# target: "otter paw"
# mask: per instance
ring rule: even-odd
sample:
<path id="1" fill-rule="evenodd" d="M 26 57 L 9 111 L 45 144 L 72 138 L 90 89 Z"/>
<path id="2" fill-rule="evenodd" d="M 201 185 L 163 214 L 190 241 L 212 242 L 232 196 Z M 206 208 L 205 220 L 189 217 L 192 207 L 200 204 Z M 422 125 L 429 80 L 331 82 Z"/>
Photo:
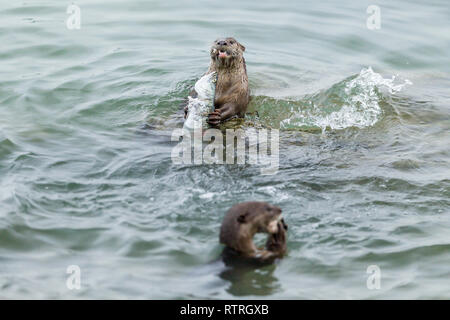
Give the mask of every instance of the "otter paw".
<path id="1" fill-rule="evenodd" d="M 280 221 L 282 226 L 286 232 L 288 229 L 288 227 L 284 220 L 285 219 L 281 219 L 281 221 Z"/>
<path id="2" fill-rule="evenodd" d="M 208 123 L 211 125 L 215 126 L 219 124 L 221 119 L 221 114 L 220 110 L 215 110 L 215 111 L 210 113 L 208 116 Z"/>
<path id="3" fill-rule="evenodd" d="M 288 227 L 287 226 L 284 221 L 285 220 L 282 220 L 278 222 L 278 232 L 273 234 L 270 234 L 267 240 L 266 244 L 266 248 L 268 251 L 281 253 L 282 255 L 286 250 L 287 243 L 286 245 L 287 235 L 286 237 Z"/>

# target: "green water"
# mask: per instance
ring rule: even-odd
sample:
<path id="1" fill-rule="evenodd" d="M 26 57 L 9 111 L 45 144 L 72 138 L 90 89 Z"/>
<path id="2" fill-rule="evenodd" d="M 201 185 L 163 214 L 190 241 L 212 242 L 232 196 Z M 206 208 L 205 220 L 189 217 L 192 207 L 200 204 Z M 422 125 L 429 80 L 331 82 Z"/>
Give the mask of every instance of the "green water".
<path id="1" fill-rule="evenodd" d="M 317 299 L 450 298 L 450 66 L 450 10 L 447 1 L 377 1 L 381 11 L 381 30 L 369 30 L 366 25 L 368 1 L 283 1 L 264 2 L 220 1 L 74 1 L 81 9 L 81 29 L 69 30 L 66 25 L 68 1 L 0 1 L 0 298 L 100 299 L 105 298 L 260 298 Z M 264 125 L 280 128 L 280 161 L 277 175 L 261 175 L 259 167 L 250 165 L 174 165 L 171 160 L 170 132 L 183 125 L 179 104 L 209 65 L 209 46 L 215 38 L 231 35 L 247 47 L 245 54 L 253 99 L 248 110 Z M 280 206 L 289 228 L 288 255 L 273 265 L 262 267 L 239 266 L 227 269 L 218 258 L 222 249 L 217 237 L 225 210 L 239 201 L 264 200 Z M 81 270 L 81 290 L 69 290 L 66 285 L 68 265 L 78 265 Z M 369 290 L 366 285 L 369 265 L 377 265 L 381 271 L 380 290 Z"/>

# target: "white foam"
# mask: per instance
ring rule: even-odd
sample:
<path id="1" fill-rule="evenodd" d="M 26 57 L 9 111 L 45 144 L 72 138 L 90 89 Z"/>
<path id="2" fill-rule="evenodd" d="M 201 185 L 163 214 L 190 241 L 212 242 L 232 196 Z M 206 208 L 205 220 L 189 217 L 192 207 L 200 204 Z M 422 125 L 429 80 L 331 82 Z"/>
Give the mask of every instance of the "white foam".
<path id="1" fill-rule="evenodd" d="M 400 81 L 394 76 L 390 79 L 385 79 L 379 74 L 373 71 L 371 67 L 361 69 L 359 75 L 347 82 L 340 96 L 342 99 L 342 105 L 337 111 L 327 112 L 327 105 L 318 105 L 312 101 L 312 107 L 306 110 L 292 110 L 293 114 L 290 118 L 283 120 L 280 125 L 282 129 L 289 127 L 316 126 L 325 130 L 326 128 L 337 129 L 344 129 L 350 127 L 355 127 L 362 128 L 372 126 L 381 118 L 383 111 L 379 104 L 380 100 L 380 92 L 387 92 L 391 95 L 401 91 L 404 86 L 412 84 L 409 80 Z"/>
<path id="2" fill-rule="evenodd" d="M 198 80 L 195 85 L 195 90 L 197 93 L 197 98 L 188 97 L 189 101 L 188 106 L 188 113 L 184 124 L 184 128 L 188 129 L 201 128 L 207 128 L 206 120 L 207 116 L 212 109 L 213 102 L 215 89 L 215 72 L 205 75 Z"/>

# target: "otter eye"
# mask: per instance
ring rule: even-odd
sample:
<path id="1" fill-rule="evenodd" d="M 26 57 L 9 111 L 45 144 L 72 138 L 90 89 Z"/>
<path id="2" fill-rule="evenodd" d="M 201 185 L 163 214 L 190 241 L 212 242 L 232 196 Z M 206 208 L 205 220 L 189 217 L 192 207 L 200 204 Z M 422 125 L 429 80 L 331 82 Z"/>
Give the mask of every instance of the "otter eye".
<path id="1" fill-rule="evenodd" d="M 266 209 L 266 211 L 270 211 L 268 212 L 272 211 L 272 208 L 267 206 Z"/>
<path id="2" fill-rule="evenodd" d="M 232 40 L 230 40 L 230 44 L 233 44 L 236 43 Z"/>

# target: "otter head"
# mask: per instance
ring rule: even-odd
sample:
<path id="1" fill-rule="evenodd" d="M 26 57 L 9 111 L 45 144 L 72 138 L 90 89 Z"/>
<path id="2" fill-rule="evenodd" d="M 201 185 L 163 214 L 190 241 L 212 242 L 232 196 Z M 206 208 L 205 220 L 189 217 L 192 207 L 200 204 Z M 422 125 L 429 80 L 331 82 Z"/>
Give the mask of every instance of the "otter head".
<path id="1" fill-rule="evenodd" d="M 211 55 L 211 61 L 217 69 L 231 68 L 239 64 L 243 59 L 243 53 L 246 48 L 235 39 L 231 37 L 226 37 L 228 38 L 218 39 L 212 44 L 210 53 Z"/>
<path id="2" fill-rule="evenodd" d="M 281 214 L 282 210 L 278 207 L 265 202 L 254 202 L 250 204 L 249 209 L 240 214 L 237 218 L 237 222 L 240 224 L 249 224 L 254 228 L 252 228 L 254 233 L 265 233 L 274 234 L 278 232 L 278 223 L 281 219 Z"/>

